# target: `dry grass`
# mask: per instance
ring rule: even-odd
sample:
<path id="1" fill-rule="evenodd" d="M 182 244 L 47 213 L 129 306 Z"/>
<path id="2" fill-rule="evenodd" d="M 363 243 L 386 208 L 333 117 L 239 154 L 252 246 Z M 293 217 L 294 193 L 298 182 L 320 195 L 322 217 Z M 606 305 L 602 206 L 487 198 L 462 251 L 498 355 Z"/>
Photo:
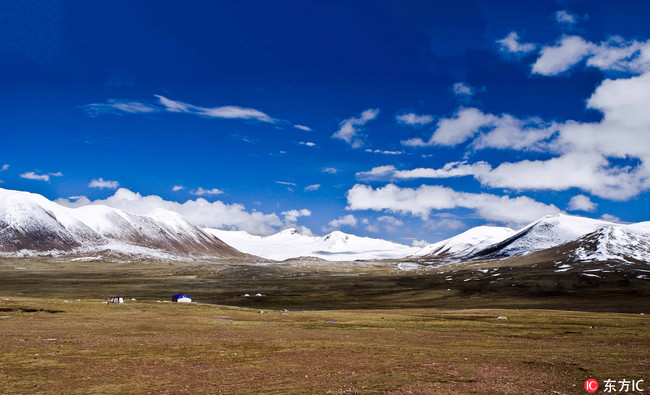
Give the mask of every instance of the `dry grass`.
<path id="1" fill-rule="evenodd" d="M 538 310 L 445 310 L 433 309 L 329 311 L 268 311 L 262 314 L 252 309 L 200 304 L 189 305 L 140 301 L 108 306 L 97 300 L 70 301 L 12 297 L 0 299 L 0 327 L 3 335 L 0 339 L 0 392 L 21 394 L 34 392 L 53 393 L 302 393 L 392 392 L 404 393 L 581 393 L 585 378 L 647 378 L 650 367 L 650 320 L 646 315 Z M 502 315 L 509 320 L 496 320 Z"/>

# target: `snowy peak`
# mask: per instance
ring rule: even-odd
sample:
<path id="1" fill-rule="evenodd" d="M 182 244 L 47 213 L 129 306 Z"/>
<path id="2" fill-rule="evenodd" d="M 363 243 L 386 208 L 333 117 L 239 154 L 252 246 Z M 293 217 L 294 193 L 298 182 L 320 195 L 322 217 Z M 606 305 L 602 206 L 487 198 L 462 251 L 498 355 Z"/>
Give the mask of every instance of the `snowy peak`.
<path id="1" fill-rule="evenodd" d="M 163 252 L 167 254 L 189 256 L 234 257 L 243 255 L 214 236 L 191 224 L 178 214 L 164 210 L 155 210 L 150 216 L 134 214 L 121 210 L 99 205 L 92 205 L 76 208 L 69 208 L 50 201 L 43 196 L 32 193 L 0 189 L 0 252 L 15 253 L 22 251 L 45 252 L 53 251 L 64 252 L 75 252 L 107 249 L 129 254 L 134 252 L 148 254 Z"/>
<path id="2" fill-rule="evenodd" d="M 527 226 L 510 237 L 500 242 L 494 244 L 474 253 L 472 257 L 489 258 L 500 258 L 531 253 L 532 252 L 557 246 L 577 239 L 587 234 L 608 226 L 616 226 L 617 224 L 606 221 L 574 216 L 559 214 L 560 215 L 547 216 Z"/>
<path id="3" fill-rule="evenodd" d="M 629 262 L 633 263 L 638 262 L 650 262 L 650 227 L 643 224 L 606 226 L 584 236 L 577 240 L 578 248 L 575 249 L 574 258 L 579 261 L 614 261 Z"/>
<path id="4" fill-rule="evenodd" d="M 399 259 L 414 253 L 417 249 L 389 241 L 352 235 L 339 231 L 335 231 L 322 237 L 302 235 L 294 229 L 286 229 L 276 234 L 264 237 L 252 235 L 239 231 L 226 231 L 214 229 L 204 229 L 208 232 L 218 237 L 243 252 L 275 260 L 283 260 L 302 257 L 311 257 L 334 261 L 370 260 L 375 259 Z"/>
<path id="5" fill-rule="evenodd" d="M 463 258 L 470 255 L 475 252 L 506 239 L 514 234 L 514 230 L 505 227 L 483 226 L 479 226 L 470 229 L 460 234 L 453 237 L 424 247 L 413 255 L 415 257 L 440 258 L 438 259 L 449 258 Z"/>

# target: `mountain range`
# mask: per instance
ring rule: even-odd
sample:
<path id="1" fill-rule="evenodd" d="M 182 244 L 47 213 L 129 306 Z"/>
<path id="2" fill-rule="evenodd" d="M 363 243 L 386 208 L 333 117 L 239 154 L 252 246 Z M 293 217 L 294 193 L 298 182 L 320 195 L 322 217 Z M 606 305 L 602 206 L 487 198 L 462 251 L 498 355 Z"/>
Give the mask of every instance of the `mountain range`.
<path id="1" fill-rule="evenodd" d="M 421 262 L 453 263 L 463 261 L 501 259 L 532 254 L 544 251 L 550 259 L 584 261 L 650 262 L 650 222 L 623 224 L 562 214 L 544 217 L 517 231 L 506 227 L 484 226 L 475 227 L 451 238 L 420 248 L 412 247 L 384 240 L 357 236 L 336 231 L 323 236 L 306 235 L 291 227 L 269 236 L 259 236 L 240 231 L 231 231 L 197 227 L 175 212 L 157 209 L 144 216 L 101 205 L 90 205 L 77 208 L 64 207 L 37 194 L 0 188 L 0 254 L 6 256 L 55 255 L 102 253 L 170 259 L 263 259 L 280 261 L 297 258 L 307 258 L 334 261 L 375 260 L 409 260 Z"/>

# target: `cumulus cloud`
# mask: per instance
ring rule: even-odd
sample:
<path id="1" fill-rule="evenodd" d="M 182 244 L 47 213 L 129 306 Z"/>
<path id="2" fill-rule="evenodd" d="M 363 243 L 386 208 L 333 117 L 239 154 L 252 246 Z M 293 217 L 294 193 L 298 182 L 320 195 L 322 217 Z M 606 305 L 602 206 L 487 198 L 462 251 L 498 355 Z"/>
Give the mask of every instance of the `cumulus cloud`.
<path id="1" fill-rule="evenodd" d="M 473 96 L 475 92 L 475 89 L 469 85 L 462 82 L 457 82 L 452 85 L 452 90 L 455 96 Z"/>
<path id="2" fill-rule="evenodd" d="M 405 113 L 407 114 L 396 115 L 396 119 L 398 123 L 413 126 L 423 126 L 432 123 L 434 120 L 433 116 L 429 115 L 420 115 L 413 113 Z"/>
<path id="3" fill-rule="evenodd" d="M 306 191 L 315 191 L 319 189 L 321 185 L 319 184 L 314 184 L 307 186 L 303 189 Z"/>
<path id="4" fill-rule="evenodd" d="M 313 147 L 317 145 L 313 142 L 301 142 L 303 141 L 299 142 L 298 144 L 303 145 L 310 147 Z"/>
<path id="5" fill-rule="evenodd" d="M 284 217 L 285 223 L 288 224 L 295 224 L 298 220 L 299 217 L 310 216 L 312 214 L 310 210 L 306 209 L 302 209 L 298 210 L 297 209 L 293 209 L 291 210 L 285 211 L 281 213 Z"/>
<path id="6" fill-rule="evenodd" d="M 339 229 L 346 226 L 349 227 L 356 227 L 358 223 L 358 219 L 351 214 L 347 214 L 349 215 L 342 216 L 329 222 L 327 227 L 323 227 L 322 230 L 326 232 Z"/>
<path id="7" fill-rule="evenodd" d="M 480 181 L 484 186 L 520 190 L 563 190 L 578 188 L 595 196 L 616 200 L 626 200 L 650 189 L 650 140 L 647 133 L 650 127 L 650 72 L 636 77 L 609 79 L 602 82 L 587 101 L 587 107 L 603 113 L 603 118 L 595 122 L 578 122 L 570 120 L 563 122 L 546 122 L 537 118 L 519 119 L 507 114 L 499 115 L 485 114 L 477 109 L 461 109 L 453 118 L 441 119 L 429 142 L 419 141 L 420 145 L 455 145 L 471 141 L 469 147 L 475 149 L 493 148 L 543 152 L 552 155 L 550 159 L 528 160 L 502 163 L 492 168 L 485 166 L 470 169 L 459 166 L 454 162 L 447 165 L 453 168 L 463 169 Z M 412 171 L 398 171 L 390 167 L 382 166 L 359 175 L 370 178 L 398 179 L 413 175 L 436 177 L 447 173 L 442 169 L 416 169 Z"/>
<path id="8" fill-rule="evenodd" d="M 185 187 L 181 185 L 175 185 L 172 187 L 172 191 L 179 191 L 184 189 Z"/>
<path id="9" fill-rule="evenodd" d="M 450 218 L 442 218 L 437 220 L 429 219 L 425 222 L 424 227 L 436 231 L 447 231 L 451 230 L 452 231 L 457 231 L 468 227 L 461 221 L 456 219 Z"/>
<path id="10" fill-rule="evenodd" d="M 106 180 L 100 177 L 101 178 L 91 180 L 91 181 L 88 185 L 88 187 L 94 188 L 105 189 L 117 189 L 119 186 L 119 182 L 116 181 Z"/>
<path id="11" fill-rule="evenodd" d="M 571 198 L 568 205 L 568 210 L 573 211 L 581 211 L 592 212 L 596 210 L 597 204 L 593 203 L 590 198 L 584 195 L 576 195 Z"/>
<path id="12" fill-rule="evenodd" d="M 536 49 L 536 45 L 532 43 L 522 43 L 518 34 L 513 31 L 508 34 L 507 36 L 502 39 L 496 41 L 501 51 L 507 53 L 517 55 L 524 55 L 533 51 Z"/>
<path id="13" fill-rule="evenodd" d="M 198 196 L 213 195 L 219 195 L 225 193 L 221 190 L 216 188 L 207 189 L 201 188 L 203 187 L 198 187 L 198 188 L 192 191 L 190 191 L 190 194 Z"/>
<path id="14" fill-rule="evenodd" d="M 404 222 L 392 216 L 381 216 L 377 218 L 377 221 L 389 224 L 395 226 L 401 226 L 405 223 Z"/>
<path id="15" fill-rule="evenodd" d="M 359 117 L 352 117 L 340 122 L 339 129 L 330 137 L 343 140 L 349 144 L 354 148 L 358 148 L 362 146 L 365 138 L 360 132 L 364 125 L 377 117 L 379 113 L 379 109 L 367 109 L 361 113 Z"/>
<path id="16" fill-rule="evenodd" d="M 112 197 L 91 201 L 85 197 L 72 201 L 68 199 L 57 199 L 58 203 L 71 207 L 77 207 L 91 204 L 98 205 L 104 205 L 124 210 L 132 213 L 148 215 L 157 209 L 164 209 L 178 213 L 194 224 L 201 227 L 209 227 L 230 230 L 243 230 L 252 234 L 267 235 L 275 233 L 279 227 L 283 226 L 283 223 L 275 213 L 266 214 L 253 210 L 248 212 L 242 204 L 226 204 L 220 201 L 210 202 L 203 198 L 199 198 L 181 203 L 165 200 L 157 195 L 144 196 L 124 188 L 119 188 Z"/>
<path id="17" fill-rule="evenodd" d="M 474 164 L 469 164 L 465 161 L 462 162 L 452 162 L 445 164 L 441 169 L 423 168 L 418 168 L 411 170 L 398 170 L 392 165 L 381 166 L 373 168 L 369 171 L 356 173 L 357 178 L 363 180 L 404 180 L 422 178 L 448 178 L 466 176 L 470 175 L 475 176 L 491 171 L 491 166 L 486 162 L 481 161 Z"/>
<path id="18" fill-rule="evenodd" d="M 450 188 L 438 186 L 423 185 L 417 188 L 402 188 L 392 184 L 375 189 L 368 185 L 356 184 L 347 193 L 348 210 L 365 210 L 384 211 L 403 214 L 410 214 L 427 220 L 432 211 L 460 208 L 470 209 L 485 220 L 511 224 L 525 224 L 545 215 L 558 213 L 561 211 L 555 206 L 538 202 L 528 197 L 519 197 L 499 196 L 491 194 L 458 192 Z"/>

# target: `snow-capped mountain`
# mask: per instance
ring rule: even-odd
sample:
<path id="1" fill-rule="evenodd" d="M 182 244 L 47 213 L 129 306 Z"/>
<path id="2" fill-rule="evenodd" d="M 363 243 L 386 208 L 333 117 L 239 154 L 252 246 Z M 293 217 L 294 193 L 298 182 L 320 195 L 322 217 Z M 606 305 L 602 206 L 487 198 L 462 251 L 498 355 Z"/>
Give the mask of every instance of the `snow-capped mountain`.
<path id="1" fill-rule="evenodd" d="M 246 253 L 263 257 L 268 259 L 279 260 L 302 257 L 314 257 L 332 261 L 345 261 L 383 259 L 399 259 L 414 253 L 419 249 L 384 240 L 357 236 L 335 231 L 322 237 L 305 235 L 293 228 L 289 228 L 272 235 L 264 237 L 252 235 L 242 231 L 228 231 L 213 229 L 204 229 L 230 245 Z"/>
<path id="2" fill-rule="evenodd" d="M 611 222 L 561 214 L 544 217 L 525 227 L 511 236 L 501 241 L 474 252 L 471 256 L 475 258 L 490 259 L 521 255 L 561 245 L 577 239 L 589 233 L 594 232 L 603 227 L 616 226 L 617 224 Z"/>
<path id="3" fill-rule="evenodd" d="M 150 215 L 138 215 L 105 206 L 91 205 L 78 208 L 68 208 L 51 201 L 40 195 L 26 192 L 8 190 L 0 188 L 0 252 L 8 253 L 33 252 L 85 252 L 107 250 L 129 254 L 157 255 L 166 254 L 185 256 L 237 257 L 245 255 L 221 241 L 216 237 L 191 224 L 178 214 L 164 210 L 156 210 Z"/>
<path id="4" fill-rule="evenodd" d="M 416 257 L 424 257 L 438 259 L 445 259 L 454 258 L 461 259 L 494 244 L 502 241 L 513 235 L 515 231 L 507 227 L 479 226 L 470 229 L 460 234 L 445 240 L 432 244 L 426 246 L 411 256 Z"/>
<path id="5" fill-rule="evenodd" d="M 577 247 L 573 255 L 575 260 L 584 261 L 609 261 L 614 260 L 630 262 L 650 262 L 650 222 L 637 223 L 639 224 L 607 226 L 599 229 L 582 237 L 576 241 Z"/>

